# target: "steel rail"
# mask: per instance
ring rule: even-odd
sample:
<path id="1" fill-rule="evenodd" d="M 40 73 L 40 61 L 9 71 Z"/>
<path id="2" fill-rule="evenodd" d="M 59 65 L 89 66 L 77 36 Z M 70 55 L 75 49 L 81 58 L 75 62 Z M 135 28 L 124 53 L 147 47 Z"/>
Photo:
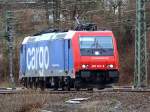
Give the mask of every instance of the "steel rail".
<path id="1" fill-rule="evenodd" d="M 48 89 L 44 91 L 38 90 L 32 90 L 26 89 L 18 90 L 12 89 L 14 90 L 8 90 L 0 89 L 0 94 L 67 94 L 82 93 L 92 93 L 90 94 L 95 93 L 133 93 L 131 92 L 136 93 L 149 93 L 150 91 L 150 89 L 146 88 L 148 89 L 142 89 L 144 88 L 139 89 L 133 88 L 119 87 L 115 87 L 117 88 L 107 88 L 100 90 L 94 88 L 94 90 L 90 90 L 82 89 L 79 91 L 74 90 L 68 91 L 56 90 L 52 90 Z"/>

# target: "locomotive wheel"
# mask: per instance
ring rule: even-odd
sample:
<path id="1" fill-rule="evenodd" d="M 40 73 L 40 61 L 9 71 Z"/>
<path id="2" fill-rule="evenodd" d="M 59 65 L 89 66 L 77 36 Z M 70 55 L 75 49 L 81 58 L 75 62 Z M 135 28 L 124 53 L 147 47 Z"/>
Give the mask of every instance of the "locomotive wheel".
<path id="1" fill-rule="evenodd" d="M 63 92 L 64 91 L 70 91 L 70 85 L 68 84 L 63 83 L 61 86 Z"/>
<path id="2" fill-rule="evenodd" d="M 79 78 L 75 79 L 75 84 L 74 82 L 75 90 L 78 91 L 79 91 L 81 87 L 81 80 L 82 79 Z"/>
<path id="3" fill-rule="evenodd" d="M 36 90 L 35 85 L 35 81 L 33 81 L 32 84 L 32 89 L 35 90 Z"/>
<path id="4" fill-rule="evenodd" d="M 34 86 L 36 90 L 38 87 L 38 78 L 35 78 Z"/>
<path id="5" fill-rule="evenodd" d="M 26 86 L 26 80 L 23 78 L 21 82 L 22 83 L 25 88 Z"/>
<path id="6" fill-rule="evenodd" d="M 45 89 L 45 85 L 43 80 L 41 80 L 40 83 L 40 87 L 41 91 L 44 91 Z"/>
<path id="7" fill-rule="evenodd" d="M 35 90 L 36 90 L 36 79 L 34 78 L 32 78 L 32 89 Z"/>
<path id="8" fill-rule="evenodd" d="M 69 91 L 70 91 L 70 85 L 68 84 L 64 86 L 64 90 Z"/>
<path id="9" fill-rule="evenodd" d="M 27 78 L 26 83 L 26 88 L 29 89 L 30 87 L 29 88 L 30 83 L 29 78 Z"/>
<path id="10" fill-rule="evenodd" d="M 105 87 L 106 86 L 102 84 L 98 86 L 98 90 L 104 89 Z"/>
<path id="11" fill-rule="evenodd" d="M 29 88 L 33 89 L 32 86 L 33 88 L 32 84 L 33 85 L 31 81 L 29 84 Z"/>
<path id="12" fill-rule="evenodd" d="M 49 77 L 48 79 L 47 77 L 46 81 L 45 85 L 46 83 L 46 88 L 51 88 L 51 81 Z"/>
<path id="13" fill-rule="evenodd" d="M 93 88 L 87 88 L 88 91 L 93 91 Z"/>
<path id="14" fill-rule="evenodd" d="M 65 82 L 63 81 L 61 81 L 60 86 L 61 84 L 62 91 L 66 90 L 65 89 Z"/>
<path id="15" fill-rule="evenodd" d="M 32 86 L 33 90 L 37 90 L 37 85 L 36 78 L 35 78 L 32 83 Z"/>
<path id="16" fill-rule="evenodd" d="M 24 82 L 24 84 L 27 89 L 27 79 L 25 77 Z"/>
<path id="17" fill-rule="evenodd" d="M 54 90 L 58 90 L 59 86 L 59 80 L 56 76 L 54 79 Z"/>
<path id="18" fill-rule="evenodd" d="M 33 81 L 30 77 L 29 80 L 29 88 L 33 89 Z"/>
<path id="19" fill-rule="evenodd" d="M 70 91 L 71 82 L 70 79 L 71 81 L 70 77 L 67 77 L 66 81 L 65 88 L 66 91 Z"/>

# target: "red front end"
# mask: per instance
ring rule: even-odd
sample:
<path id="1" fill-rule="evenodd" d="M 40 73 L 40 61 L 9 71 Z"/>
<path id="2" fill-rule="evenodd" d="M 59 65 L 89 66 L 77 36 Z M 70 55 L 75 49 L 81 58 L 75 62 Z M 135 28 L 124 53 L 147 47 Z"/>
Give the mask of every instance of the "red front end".
<path id="1" fill-rule="evenodd" d="M 74 64 L 74 69 L 75 77 L 78 78 L 80 77 L 82 80 L 87 81 L 93 82 L 95 83 L 96 81 L 101 82 L 107 83 L 114 82 L 118 81 L 119 75 L 119 60 L 116 42 L 115 38 L 112 32 L 110 31 L 76 31 L 76 32 L 73 38 L 72 39 L 73 52 Z"/>

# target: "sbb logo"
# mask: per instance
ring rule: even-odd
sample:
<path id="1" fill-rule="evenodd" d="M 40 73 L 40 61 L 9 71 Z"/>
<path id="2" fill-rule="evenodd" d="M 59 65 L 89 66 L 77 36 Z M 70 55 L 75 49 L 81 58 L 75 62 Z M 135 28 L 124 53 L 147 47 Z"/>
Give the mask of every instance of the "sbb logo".
<path id="1" fill-rule="evenodd" d="M 47 46 L 40 46 L 42 47 L 33 48 L 35 47 L 29 48 L 27 50 L 26 59 L 27 65 L 27 69 L 30 70 L 44 69 L 48 69 L 49 65 L 49 51 Z"/>

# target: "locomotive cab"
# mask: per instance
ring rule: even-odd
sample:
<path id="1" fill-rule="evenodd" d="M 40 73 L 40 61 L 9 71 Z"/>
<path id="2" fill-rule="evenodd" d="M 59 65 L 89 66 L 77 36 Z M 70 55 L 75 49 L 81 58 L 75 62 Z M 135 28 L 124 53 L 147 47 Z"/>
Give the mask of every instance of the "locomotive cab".
<path id="1" fill-rule="evenodd" d="M 75 34 L 75 35 L 72 42 L 74 45 L 73 44 L 74 56 L 74 66 L 77 80 L 78 79 L 80 79 L 80 81 L 89 84 L 102 84 L 115 83 L 118 81 L 119 77 L 119 67 L 118 54 L 115 37 L 111 31 L 80 31 Z"/>

